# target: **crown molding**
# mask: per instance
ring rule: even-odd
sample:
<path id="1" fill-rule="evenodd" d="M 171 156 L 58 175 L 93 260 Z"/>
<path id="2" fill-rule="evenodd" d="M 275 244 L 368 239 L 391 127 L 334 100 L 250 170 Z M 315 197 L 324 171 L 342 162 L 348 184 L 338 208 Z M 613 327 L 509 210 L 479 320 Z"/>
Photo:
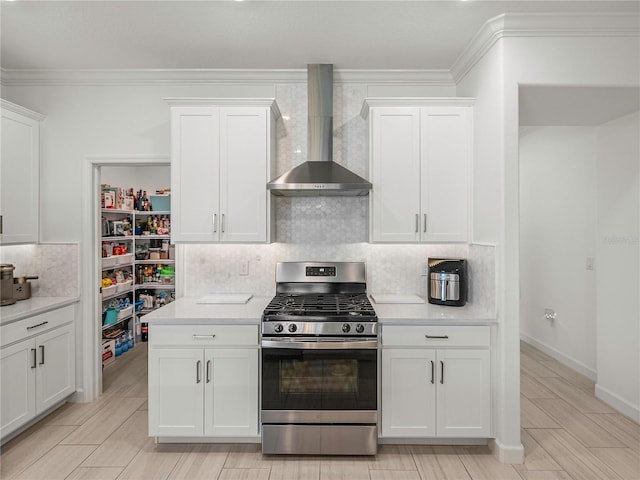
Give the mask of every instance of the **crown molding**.
<path id="1" fill-rule="evenodd" d="M 449 106 L 470 107 L 475 104 L 475 98 L 469 97 L 377 97 L 373 98 L 365 98 L 361 109 L 360 116 L 365 119 L 368 118 L 371 108 L 382 107 L 422 107 Z"/>
<path id="2" fill-rule="evenodd" d="M 0 99 L 0 109 L 8 110 L 32 119 L 36 121 L 43 121 L 46 117 L 46 116 L 37 112 L 30 110 L 26 108 L 3 99 Z"/>
<path id="3" fill-rule="evenodd" d="M 486 21 L 449 69 L 393 70 L 387 69 L 354 69 L 334 70 L 334 82 L 339 83 L 348 83 L 449 86 L 455 86 L 501 38 L 512 37 L 640 37 L 640 15 L 636 13 L 567 13 L 515 13 L 503 14 Z M 5 86 L 64 86 L 69 85 L 100 86 L 200 85 L 213 84 L 260 85 L 296 83 L 306 83 L 307 69 L 77 69 L 0 69 L 0 85 Z"/>
<path id="4" fill-rule="evenodd" d="M 632 13 L 585 13 L 581 14 L 569 13 L 511 13 L 497 16 L 487 21 L 475 35 L 451 67 L 451 73 L 455 84 L 459 83 L 474 66 L 478 63 L 497 41 L 503 38 L 522 37 L 640 37 L 640 15 Z"/>
<path id="5" fill-rule="evenodd" d="M 281 114 L 275 98 L 210 98 L 188 97 L 166 97 L 162 99 L 172 107 L 189 106 L 209 106 L 224 107 L 228 106 L 239 107 L 260 107 L 269 108 L 276 119 L 280 118 Z"/>
<path id="6" fill-rule="evenodd" d="M 65 85 L 104 86 L 175 85 L 219 84 L 252 85 L 307 83 L 307 69 L 99 69 L 95 70 L 1 69 L 1 82 L 3 86 L 61 86 Z M 334 70 L 334 82 L 339 83 L 398 84 L 454 85 L 450 72 L 446 70 L 354 70 Z"/>

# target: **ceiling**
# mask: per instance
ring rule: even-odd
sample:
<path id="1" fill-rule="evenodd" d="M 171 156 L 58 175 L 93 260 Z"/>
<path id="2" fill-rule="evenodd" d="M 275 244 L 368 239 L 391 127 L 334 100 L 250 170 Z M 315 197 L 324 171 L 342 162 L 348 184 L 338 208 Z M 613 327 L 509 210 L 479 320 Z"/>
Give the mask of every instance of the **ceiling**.
<path id="1" fill-rule="evenodd" d="M 444 0 L 315 1 L 311 0 L 272 1 L 268 0 L 134 1 L 55 1 L 1 0 L 0 65 L 5 70 L 20 69 L 302 69 L 309 63 L 333 63 L 337 69 L 449 69 L 473 37 L 487 20 L 503 13 L 522 12 L 639 12 L 639 1 L 582 1 L 520 0 L 516 1 Z"/>

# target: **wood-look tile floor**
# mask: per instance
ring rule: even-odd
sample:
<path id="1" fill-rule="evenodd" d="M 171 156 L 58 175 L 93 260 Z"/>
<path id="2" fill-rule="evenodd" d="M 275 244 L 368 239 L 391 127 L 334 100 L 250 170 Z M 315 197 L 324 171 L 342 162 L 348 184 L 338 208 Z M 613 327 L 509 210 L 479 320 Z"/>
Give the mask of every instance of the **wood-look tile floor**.
<path id="1" fill-rule="evenodd" d="M 0 459 L 0 478 L 4 480 L 110 480 L 114 479 L 207 480 L 255 479 L 260 480 L 473 480 L 640 480 L 640 426 L 595 398 L 592 382 L 527 344 L 521 343 L 521 399 L 522 439 L 525 449 L 524 465 L 503 465 L 497 461 L 487 447 L 431 446 L 381 446 L 376 457 L 312 457 L 262 456 L 259 445 L 187 445 L 169 444 L 157 445 L 147 435 L 147 351 L 144 343 L 127 353 L 104 371 L 104 395 L 90 404 L 67 404 L 2 447 Z"/>

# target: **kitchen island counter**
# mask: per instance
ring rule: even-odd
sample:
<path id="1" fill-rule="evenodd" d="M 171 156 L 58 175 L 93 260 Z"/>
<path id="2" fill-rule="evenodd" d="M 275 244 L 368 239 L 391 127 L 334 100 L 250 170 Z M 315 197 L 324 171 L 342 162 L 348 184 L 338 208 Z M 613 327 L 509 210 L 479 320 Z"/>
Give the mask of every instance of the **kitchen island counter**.
<path id="1" fill-rule="evenodd" d="M 203 297 L 182 297 L 144 316 L 144 320 L 152 325 L 173 324 L 207 324 L 211 323 L 222 324 L 257 324 L 261 323 L 262 313 L 272 297 L 252 297 L 245 303 L 199 303 Z"/>
<path id="2" fill-rule="evenodd" d="M 0 327 L 29 317 L 30 317 L 63 307 L 80 301 L 78 297 L 32 297 L 29 299 L 17 301 L 15 304 L 1 307 L 0 314 Z"/>
<path id="3" fill-rule="evenodd" d="M 424 303 L 376 303 L 372 298 L 372 304 L 378 317 L 378 322 L 382 324 L 433 325 L 488 325 L 497 323 L 497 319 L 495 314 L 490 314 L 468 304 L 461 307 L 450 307 L 431 304 L 424 299 Z"/>

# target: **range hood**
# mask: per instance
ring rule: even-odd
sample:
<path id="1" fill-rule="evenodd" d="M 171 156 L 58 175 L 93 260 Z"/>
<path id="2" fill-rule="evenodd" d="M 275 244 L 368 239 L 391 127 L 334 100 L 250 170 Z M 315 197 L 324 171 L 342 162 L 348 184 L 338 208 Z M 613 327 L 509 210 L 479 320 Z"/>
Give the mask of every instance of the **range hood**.
<path id="1" fill-rule="evenodd" d="M 267 188 L 273 195 L 284 196 L 358 196 L 367 195 L 372 187 L 371 183 L 342 166 L 332 161 L 333 135 L 333 64 L 310 64 L 307 68 L 308 94 L 308 148 L 309 160 L 293 168 L 282 175 L 267 183 Z"/>

